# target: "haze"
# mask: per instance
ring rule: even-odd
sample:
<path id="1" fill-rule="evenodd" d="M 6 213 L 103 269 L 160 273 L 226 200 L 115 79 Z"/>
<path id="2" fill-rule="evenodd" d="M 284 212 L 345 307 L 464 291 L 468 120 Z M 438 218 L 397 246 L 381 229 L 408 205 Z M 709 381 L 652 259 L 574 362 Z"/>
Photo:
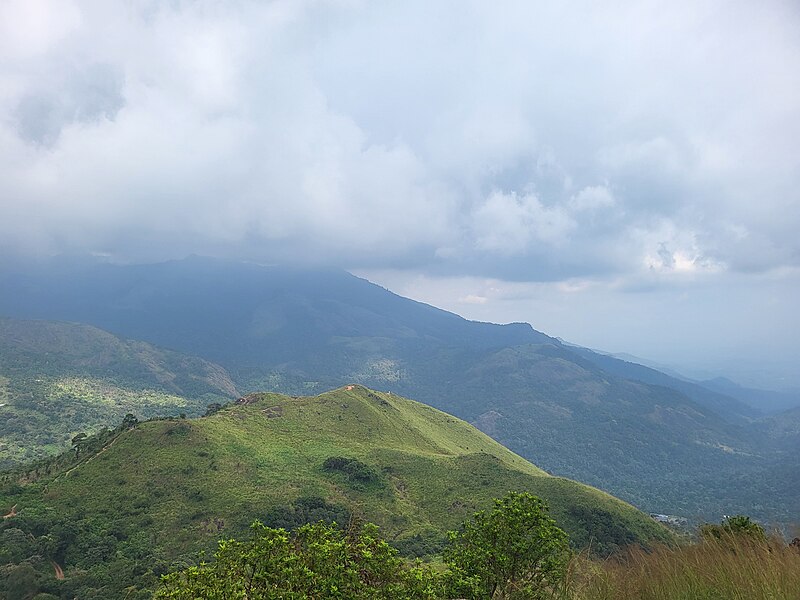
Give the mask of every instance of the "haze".
<path id="1" fill-rule="evenodd" d="M 6 263 L 67 253 L 90 253 L 121 262 L 158 261 L 194 253 L 270 263 L 320 263 L 341 266 L 398 292 L 483 321 L 518 320 L 577 344 L 645 357 L 695 373 L 725 374 L 742 383 L 774 388 L 800 387 L 800 196 L 800 10 L 795 2 L 641 2 L 637 3 L 425 2 L 149 2 L 9 0 L 0 4 L 0 251 Z"/>

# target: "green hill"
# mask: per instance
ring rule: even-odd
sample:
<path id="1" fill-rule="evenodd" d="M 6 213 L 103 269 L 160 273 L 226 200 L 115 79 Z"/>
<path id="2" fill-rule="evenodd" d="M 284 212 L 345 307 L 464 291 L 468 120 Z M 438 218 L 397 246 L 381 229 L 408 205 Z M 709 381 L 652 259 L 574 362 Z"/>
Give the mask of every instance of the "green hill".
<path id="1" fill-rule="evenodd" d="M 94 433 L 107 425 L 120 422 L 126 412 L 134 413 L 141 418 L 183 413 L 190 415 L 202 414 L 210 402 L 226 402 L 237 396 L 236 388 L 224 368 L 202 359 L 158 348 L 144 342 L 124 340 L 92 326 L 70 323 L 0 318 L 0 467 L 61 452 L 69 446 L 71 438 L 79 432 Z"/>
<path id="2" fill-rule="evenodd" d="M 509 490 L 528 491 L 547 499 L 552 514 L 579 548 L 588 545 L 603 554 L 624 544 L 669 539 L 671 534 L 635 508 L 599 490 L 545 473 L 465 422 L 422 404 L 359 386 L 348 386 L 313 397 L 292 397 L 270 393 L 252 394 L 206 418 L 149 421 L 107 439 L 105 445 L 83 455 L 78 464 L 68 465 L 66 457 L 7 480 L 0 498 L 0 510 L 16 506 L 16 515 L 3 521 L 3 536 L 13 527 L 37 537 L 48 536 L 45 572 L 51 559 L 63 567 L 66 578 L 58 590 L 94 589 L 108 594 L 114 585 L 154 585 L 156 575 L 193 559 L 195 551 L 211 547 L 219 537 L 240 536 L 254 519 L 285 528 L 323 518 L 343 523 L 355 518 L 378 523 L 386 537 L 406 555 L 436 554 L 447 531 Z"/>

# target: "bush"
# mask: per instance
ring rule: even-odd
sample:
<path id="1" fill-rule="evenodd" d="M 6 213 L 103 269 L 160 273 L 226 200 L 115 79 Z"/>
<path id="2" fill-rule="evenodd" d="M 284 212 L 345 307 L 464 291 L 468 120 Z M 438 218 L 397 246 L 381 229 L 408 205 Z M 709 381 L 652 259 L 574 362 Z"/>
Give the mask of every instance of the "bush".
<path id="1" fill-rule="evenodd" d="M 263 522 L 270 527 L 281 528 L 291 531 L 308 523 L 324 522 L 329 524 L 336 523 L 344 527 L 350 520 L 350 512 L 346 506 L 327 502 L 324 498 L 314 496 L 301 496 L 291 504 L 287 506 L 278 506 L 268 511 L 265 515 Z"/>
<path id="2" fill-rule="evenodd" d="M 255 523 L 252 527 L 252 538 L 244 542 L 229 540 L 220 542 L 214 562 L 163 577 L 162 584 L 155 597 L 159 599 L 188 600 L 197 598 L 216 599 L 299 599 L 303 598 L 330 599 L 336 598 L 381 600 L 408 599 L 432 600 L 441 596 L 439 577 L 433 570 L 418 566 L 408 568 L 386 542 L 378 538 L 376 526 L 369 524 L 357 530 L 349 531 L 321 523 L 302 526 L 294 534 Z"/>
<path id="3" fill-rule="evenodd" d="M 725 517 L 720 525 L 708 524 L 701 525 L 699 530 L 702 538 L 707 539 L 713 538 L 718 539 L 723 539 L 733 536 L 744 536 L 761 541 L 766 541 L 766 534 L 764 529 L 757 523 L 752 521 L 750 517 L 742 515 Z"/>
<path id="4" fill-rule="evenodd" d="M 545 502 L 531 494 L 511 492 L 501 499 L 496 499 L 494 510 L 477 512 L 471 521 L 466 522 L 460 533 L 450 532 L 451 544 L 443 554 L 450 567 L 451 593 L 475 599 L 498 598 L 538 599 L 552 597 L 563 587 L 571 555 L 567 534 L 548 516 Z"/>
<path id="5" fill-rule="evenodd" d="M 352 481 L 358 483 L 371 483 L 379 480 L 379 473 L 373 468 L 357 459 L 344 457 L 328 457 L 323 464 L 323 470 L 330 472 L 338 471 L 346 475 Z"/>

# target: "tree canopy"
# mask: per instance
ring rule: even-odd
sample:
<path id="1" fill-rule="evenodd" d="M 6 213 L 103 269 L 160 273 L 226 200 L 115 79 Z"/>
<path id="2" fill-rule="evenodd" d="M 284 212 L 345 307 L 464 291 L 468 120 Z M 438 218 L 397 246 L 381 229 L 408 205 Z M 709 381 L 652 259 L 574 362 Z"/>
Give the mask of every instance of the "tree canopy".
<path id="1" fill-rule="evenodd" d="M 459 590 L 463 594 L 476 598 L 544 598 L 553 593 L 563 582 L 571 554 L 567 535 L 548 514 L 545 501 L 528 493 L 510 493 L 496 501 L 493 510 L 476 513 L 473 519 L 464 523 L 461 531 L 451 533 L 449 546 L 443 555 L 453 571 L 463 574 L 461 581 L 469 584 L 470 588 Z"/>
<path id="2" fill-rule="evenodd" d="M 252 536 L 248 541 L 225 540 L 220 543 L 214 560 L 164 577 L 156 598 L 175 600 L 205 599 L 290 600 L 303 598 L 388 600 L 392 599 L 427 600 L 458 597 L 475 599 L 550 598 L 563 582 L 570 555 L 567 536 L 548 515 L 545 503 L 530 493 L 510 493 L 496 501 L 493 510 L 477 513 L 456 532 L 451 532 L 449 546 L 444 554 L 447 570 L 438 570 L 420 563 L 409 564 L 399 557 L 396 550 L 378 536 L 378 527 L 371 524 L 345 529 L 321 522 L 301 526 L 293 532 L 268 527 L 258 522 L 252 526 Z"/>

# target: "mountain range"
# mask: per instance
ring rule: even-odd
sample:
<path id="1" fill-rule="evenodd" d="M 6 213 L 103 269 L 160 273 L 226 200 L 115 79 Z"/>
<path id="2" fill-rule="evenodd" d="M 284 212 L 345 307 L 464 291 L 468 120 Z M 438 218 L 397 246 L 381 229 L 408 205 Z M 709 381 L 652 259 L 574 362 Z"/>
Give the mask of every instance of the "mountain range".
<path id="1" fill-rule="evenodd" d="M 774 433 L 794 415 L 766 418 L 746 402 L 715 389 L 582 348 L 571 347 L 522 323 L 499 325 L 469 321 L 451 313 L 401 297 L 344 271 L 287 268 L 196 258 L 151 265 L 115 265 L 65 258 L 0 274 L 0 314 L 17 319 L 45 319 L 87 324 L 128 340 L 135 340 L 209 362 L 224 371 L 237 395 L 263 390 L 304 395 L 356 383 L 414 398 L 469 421 L 517 453 L 550 472 L 602 488 L 648 511 L 676 514 L 699 519 L 718 519 L 721 515 L 742 512 L 773 522 L 789 522 L 800 510 L 795 439 Z"/>

